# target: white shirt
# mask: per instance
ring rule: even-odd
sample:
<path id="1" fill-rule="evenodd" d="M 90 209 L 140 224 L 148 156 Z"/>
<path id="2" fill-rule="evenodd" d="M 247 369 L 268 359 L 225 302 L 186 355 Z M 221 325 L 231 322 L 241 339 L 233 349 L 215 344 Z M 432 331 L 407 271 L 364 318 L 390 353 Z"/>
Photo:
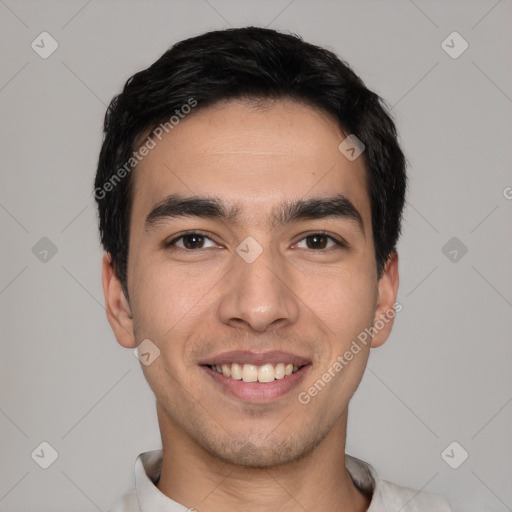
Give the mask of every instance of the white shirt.
<path id="1" fill-rule="evenodd" d="M 371 503 L 367 512 L 451 512 L 451 508 L 445 499 L 430 493 L 416 491 L 412 489 L 399 486 L 381 479 L 370 465 L 356 458 L 346 455 L 346 467 L 355 484 L 362 492 L 372 496 Z M 160 477 L 162 462 L 162 450 L 155 450 L 142 453 L 137 457 L 135 464 L 135 489 L 126 493 L 120 502 L 109 512 L 186 512 L 190 509 L 174 501 L 162 493 L 155 485 Z"/>

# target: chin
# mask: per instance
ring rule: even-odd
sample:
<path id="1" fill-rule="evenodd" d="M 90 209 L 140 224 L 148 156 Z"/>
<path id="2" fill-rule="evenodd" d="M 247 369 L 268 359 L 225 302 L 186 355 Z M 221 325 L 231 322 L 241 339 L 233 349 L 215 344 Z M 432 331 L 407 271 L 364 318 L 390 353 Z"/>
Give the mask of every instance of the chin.
<path id="1" fill-rule="evenodd" d="M 257 440 L 253 438 L 247 439 L 240 438 L 236 439 L 231 438 L 219 443 L 211 443 L 203 447 L 214 457 L 227 463 L 248 468 L 261 469 L 276 467 L 295 462 L 307 456 L 321 441 L 323 436 L 308 437 L 303 434 L 301 437 L 287 436 L 286 439 L 280 439 L 274 438 L 270 440 L 267 438 L 261 437 Z"/>

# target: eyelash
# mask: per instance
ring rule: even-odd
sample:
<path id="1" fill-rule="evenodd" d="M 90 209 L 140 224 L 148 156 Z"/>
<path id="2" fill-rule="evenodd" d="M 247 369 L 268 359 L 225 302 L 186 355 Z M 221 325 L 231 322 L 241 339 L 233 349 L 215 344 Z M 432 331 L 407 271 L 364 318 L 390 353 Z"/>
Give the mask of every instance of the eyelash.
<path id="1" fill-rule="evenodd" d="M 214 241 L 208 233 L 199 230 L 195 230 L 182 233 L 170 241 L 165 243 L 165 248 L 173 250 L 179 250 L 187 252 L 195 252 L 203 249 L 188 249 L 175 246 L 176 242 L 187 236 L 192 235 L 198 235 L 208 239 L 213 242 Z M 344 240 L 338 239 L 324 231 L 314 231 L 306 234 L 297 242 L 297 244 L 306 239 L 318 235 L 323 236 L 327 238 L 331 241 L 335 243 L 338 247 L 347 249 L 350 246 Z M 320 250 L 311 249 L 311 251 L 318 252 L 324 252 L 329 250 L 333 248 L 333 247 L 326 249 L 318 249 Z"/>

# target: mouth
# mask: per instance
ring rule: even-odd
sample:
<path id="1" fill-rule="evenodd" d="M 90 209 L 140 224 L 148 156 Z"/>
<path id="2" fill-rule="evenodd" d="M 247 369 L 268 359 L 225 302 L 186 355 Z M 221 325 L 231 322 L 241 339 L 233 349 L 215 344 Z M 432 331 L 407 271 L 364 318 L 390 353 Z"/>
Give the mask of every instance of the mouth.
<path id="1" fill-rule="evenodd" d="M 281 363 L 273 364 L 269 363 L 259 366 L 251 364 L 236 363 L 215 365 L 205 365 L 210 369 L 228 378 L 246 383 L 258 382 L 261 383 L 268 383 L 279 380 L 298 372 L 298 371 L 306 365 L 299 366 L 288 363 Z"/>
<path id="2" fill-rule="evenodd" d="M 216 385 L 220 386 L 221 391 L 228 395 L 248 402 L 259 403 L 272 401 L 282 397 L 288 393 L 300 383 L 305 377 L 312 365 L 311 361 L 295 355 L 278 352 L 270 352 L 263 354 L 258 354 L 237 351 L 225 354 L 199 364 Z"/>

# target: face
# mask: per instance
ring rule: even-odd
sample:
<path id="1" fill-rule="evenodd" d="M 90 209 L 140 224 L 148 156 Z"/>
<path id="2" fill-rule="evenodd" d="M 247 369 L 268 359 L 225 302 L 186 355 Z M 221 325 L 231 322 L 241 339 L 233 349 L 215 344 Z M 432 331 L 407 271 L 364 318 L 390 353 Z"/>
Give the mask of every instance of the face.
<path id="1" fill-rule="evenodd" d="M 224 461 L 254 467 L 273 466 L 302 458 L 345 421 L 348 402 L 361 380 L 371 343 L 358 343 L 360 350 L 341 366 L 336 365 L 364 331 L 395 303 L 397 282 L 395 257 L 389 261 L 383 276 L 377 279 L 371 223 L 371 213 L 363 156 L 351 162 L 337 149 L 344 136 L 335 122 L 327 116 L 297 102 L 281 100 L 261 108 L 238 101 L 224 102 L 194 113 L 174 127 L 140 163 L 133 177 L 135 186 L 131 213 L 128 276 L 129 306 L 122 293 L 121 286 L 105 259 L 104 282 L 109 320 L 121 345 L 132 348 L 148 338 L 161 354 L 143 370 L 167 425 L 178 430 L 208 453 Z M 384 342 L 389 332 L 391 321 L 373 339 L 374 346 Z"/>

